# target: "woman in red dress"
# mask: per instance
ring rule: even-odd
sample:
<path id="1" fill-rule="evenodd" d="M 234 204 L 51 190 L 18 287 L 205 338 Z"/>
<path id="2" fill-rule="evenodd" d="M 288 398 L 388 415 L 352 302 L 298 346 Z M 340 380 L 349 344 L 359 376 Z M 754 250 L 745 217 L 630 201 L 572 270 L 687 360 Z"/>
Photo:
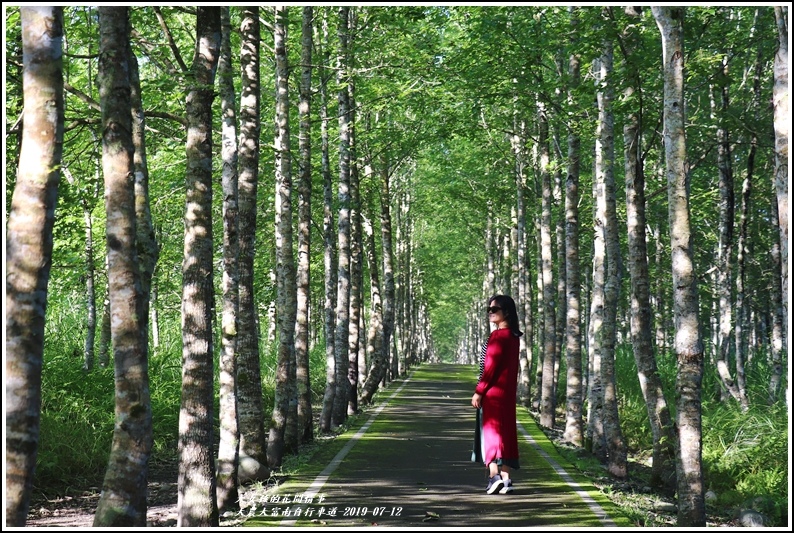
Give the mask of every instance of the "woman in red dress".
<path id="1" fill-rule="evenodd" d="M 519 460 L 516 421 L 516 399 L 519 364 L 519 337 L 523 335 L 519 328 L 515 302 L 509 295 L 495 295 L 490 298 L 488 305 L 489 322 L 496 326 L 487 340 L 484 359 L 481 363 L 481 375 L 471 401 L 473 408 L 482 409 L 482 459 L 488 470 L 489 481 L 486 490 L 488 494 L 512 492 L 513 488 L 509 472 L 519 468 Z"/>

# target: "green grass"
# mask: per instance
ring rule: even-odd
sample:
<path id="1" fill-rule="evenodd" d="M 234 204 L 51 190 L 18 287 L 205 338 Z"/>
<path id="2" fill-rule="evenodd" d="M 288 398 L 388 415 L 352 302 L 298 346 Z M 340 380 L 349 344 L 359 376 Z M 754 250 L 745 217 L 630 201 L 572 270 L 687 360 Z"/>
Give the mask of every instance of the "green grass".
<path id="1" fill-rule="evenodd" d="M 72 301 L 48 309 L 47 335 L 42 376 L 42 404 L 40 436 L 34 490 L 50 495 L 101 486 L 109 454 L 114 420 L 114 399 L 113 368 L 96 367 L 88 373 L 82 369 L 82 309 Z M 707 365 L 703 387 L 703 458 L 705 487 L 717 494 L 713 512 L 734 513 L 740 508 L 752 507 L 768 516 L 773 525 L 786 525 L 788 505 L 789 417 L 785 402 L 780 400 L 770 405 L 767 398 L 768 370 L 763 354 L 757 354 L 747 369 L 748 394 L 751 408 L 744 413 L 733 400 L 722 401 L 719 397 L 715 370 Z M 162 323 L 160 348 L 151 350 L 149 368 L 154 438 L 152 462 L 173 462 L 176 457 L 181 384 L 181 334 L 177 320 Z M 616 361 L 621 425 L 631 456 L 650 457 L 652 439 L 630 349 L 619 349 Z M 320 410 L 325 380 L 325 353 L 321 342 L 310 353 L 313 407 Z M 327 449 L 325 439 L 317 439 L 323 446 L 311 444 L 295 456 L 284 457 L 283 473 L 298 472 L 313 453 L 329 453 L 345 442 L 340 440 Z M 262 347 L 263 391 L 266 415 L 271 412 L 274 382 L 267 369 L 275 366 L 275 352 Z M 559 450 L 585 474 L 602 475 L 603 470 L 599 464 L 573 450 Z M 668 393 L 672 394 L 675 378 L 675 363 L 672 357 L 659 357 L 659 370 Z M 474 367 L 461 365 L 455 379 L 474 380 L 476 373 Z M 440 379 L 428 367 L 425 379 Z M 559 389 L 563 395 L 565 371 L 563 367 Z M 668 398 L 672 416 L 675 408 L 673 398 Z M 364 423 L 354 417 L 347 424 Z M 382 400 L 376 395 L 374 404 Z M 557 403 L 564 406 L 564 397 Z"/>

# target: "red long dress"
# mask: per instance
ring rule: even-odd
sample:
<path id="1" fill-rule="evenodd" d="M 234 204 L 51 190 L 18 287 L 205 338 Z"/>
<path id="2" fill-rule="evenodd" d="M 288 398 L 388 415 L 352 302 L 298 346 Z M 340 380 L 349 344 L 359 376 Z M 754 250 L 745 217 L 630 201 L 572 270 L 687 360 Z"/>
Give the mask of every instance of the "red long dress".
<path id="1" fill-rule="evenodd" d="M 516 401 L 520 337 L 514 336 L 508 327 L 492 331 L 488 340 L 482 375 L 475 391 L 482 396 L 482 424 L 483 458 L 485 465 L 495 462 L 509 466 L 515 469 L 519 468 L 519 460 L 516 421 Z"/>

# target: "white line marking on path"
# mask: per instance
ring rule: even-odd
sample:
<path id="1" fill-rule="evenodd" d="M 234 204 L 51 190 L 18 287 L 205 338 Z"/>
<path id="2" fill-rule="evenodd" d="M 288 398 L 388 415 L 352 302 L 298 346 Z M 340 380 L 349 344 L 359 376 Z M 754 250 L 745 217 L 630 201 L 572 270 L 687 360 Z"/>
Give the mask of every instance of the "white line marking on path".
<path id="1" fill-rule="evenodd" d="M 411 380 L 412 372 L 410 376 L 404 380 L 402 384 L 383 402 L 377 407 L 369 419 L 336 455 L 325 469 L 320 473 L 307 490 L 303 492 L 304 498 L 311 500 L 317 495 L 332 474 L 340 464 L 356 443 L 359 438 L 364 435 L 379 414 L 404 387 Z M 292 506 L 288 513 L 296 518 L 286 518 L 280 522 L 280 526 L 294 526 L 300 516 L 296 515 L 296 511 L 303 508 L 306 504 Z"/>
<path id="2" fill-rule="evenodd" d="M 551 466 L 556 472 L 582 499 L 592 511 L 606 527 L 616 527 L 616 524 L 612 521 L 604 510 L 567 472 L 542 449 L 539 445 L 526 430 L 520 422 L 517 422 L 517 426 L 526 439 Z"/>

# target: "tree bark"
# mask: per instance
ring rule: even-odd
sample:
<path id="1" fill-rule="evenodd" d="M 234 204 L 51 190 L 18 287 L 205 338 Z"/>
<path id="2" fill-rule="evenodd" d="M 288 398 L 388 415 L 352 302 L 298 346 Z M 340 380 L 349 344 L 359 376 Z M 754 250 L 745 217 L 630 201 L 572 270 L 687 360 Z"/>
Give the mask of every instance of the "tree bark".
<path id="1" fill-rule="evenodd" d="M 360 401 L 365 405 L 370 403 L 387 371 L 388 363 L 384 350 L 383 335 L 384 328 L 383 321 L 383 307 L 380 295 L 381 291 L 378 271 L 379 267 L 377 259 L 374 233 L 371 222 L 365 218 L 363 224 L 366 237 L 366 254 L 370 275 L 371 312 L 370 317 L 370 324 L 367 336 L 366 350 L 367 358 L 371 366 L 363 386 Z"/>
<path id="2" fill-rule="evenodd" d="M 94 267 L 94 255 L 92 209 L 92 205 L 87 197 L 81 195 L 80 202 L 82 206 L 85 232 L 85 243 L 84 247 L 86 274 L 86 334 L 83 353 L 83 370 L 89 372 L 93 369 L 95 360 L 94 356 L 96 335 L 97 316 L 96 293 L 96 271 Z M 63 164 L 62 169 L 63 176 L 71 187 L 79 186 L 75 178 L 67 166 Z M 99 169 L 97 166 L 96 177 L 101 178 Z M 98 190 L 93 190 L 93 196 L 98 197 Z"/>
<path id="3" fill-rule="evenodd" d="M 540 413 L 543 390 L 543 379 L 545 348 L 545 325 L 544 318 L 545 314 L 544 301 L 545 297 L 543 281 L 543 260 L 541 228 L 542 213 L 534 219 L 534 233 L 536 241 L 532 243 L 535 251 L 535 262 L 536 270 L 534 278 L 535 282 L 537 298 L 533 305 L 534 312 L 540 321 L 540 325 L 537 329 L 537 335 L 535 338 L 531 337 L 527 340 L 534 343 L 536 339 L 540 348 L 537 352 L 535 367 L 535 392 L 533 400 L 533 408 Z M 542 197 L 542 184 L 537 186 L 535 190 L 536 194 Z"/>
<path id="4" fill-rule="evenodd" d="M 593 262 L 589 328 L 589 360 L 590 370 L 588 380 L 588 396 L 589 404 L 587 424 L 587 436 L 589 449 L 602 462 L 606 462 L 607 456 L 604 422 L 604 377 L 602 373 L 602 363 L 605 356 L 605 321 L 607 269 L 606 202 L 604 174 L 601 168 L 604 164 L 603 159 L 605 155 L 602 150 L 596 148 L 595 159 L 595 174 L 593 179 L 594 215 Z M 600 57 L 593 70 L 600 73 Z M 598 129 L 602 128 L 600 115 Z"/>
<path id="5" fill-rule="evenodd" d="M 773 102 L 774 108 L 775 150 L 775 185 L 777 196 L 780 239 L 781 284 L 783 297 L 783 338 L 788 340 L 788 312 L 789 290 L 788 265 L 789 218 L 788 203 L 788 185 L 789 173 L 788 169 L 790 122 L 788 51 L 788 5 L 774 7 L 779 39 L 778 49 L 775 55 L 774 64 Z"/>
<path id="6" fill-rule="evenodd" d="M 654 316 L 655 336 L 654 340 L 657 353 L 663 354 L 667 352 L 668 343 L 667 340 L 668 309 L 665 303 L 668 299 L 665 296 L 666 292 L 665 287 L 666 285 L 665 280 L 661 275 L 656 277 L 654 289 L 655 289 L 655 304 L 653 307 Z M 666 253 L 664 244 L 661 238 L 662 231 L 659 223 L 651 224 L 651 233 L 653 240 L 656 244 L 654 251 L 654 265 L 658 270 L 662 265 L 662 256 Z"/>
<path id="7" fill-rule="evenodd" d="M 404 286 L 403 282 L 404 274 L 403 250 L 404 246 L 403 238 L 404 232 L 403 201 L 404 192 L 402 182 L 403 178 L 396 182 L 396 189 L 391 189 L 395 194 L 394 209 L 396 230 L 394 243 L 395 247 L 395 327 L 393 335 L 393 344 L 389 362 L 389 370 L 385 380 L 387 384 L 397 376 L 397 362 L 400 353 L 403 348 L 403 327 L 404 305 Z"/>
<path id="8" fill-rule="evenodd" d="M 565 221 L 562 207 L 558 212 L 554 223 L 555 231 L 555 242 L 554 253 L 557 260 L 556 271 L 555 318 L 555 360 L 553 380 L 555 399 L 559 389 L 559 375 L 562 364 L 563 342 L 566 326 L 566 307 L 567 303 L 566 292 L 566 264 L 565 241 Z M 552 205 L 564 206 L 562 180 L 562 171 L 564 164 L 564 158 L 561 151 L 562 142 L 557 132 L 552 137 L 552 143 L 555 148 L 554 152 L 557 159 L 555 164 L 552 189 Z"/>
<path id="9" fill-rule="evenodd" d="M 297 300 L 295 342 L 296 373 L 298 392 L 298 444 L 313 441 L 313 422 L 311 398 L 311 386 L 309 362 L 309 326 L 310 292 L 311 211 L 312 176 L 311 157 L 311 106 L 312 40 L 313 6 L 304 6 L 302 13 L 301 52 L 301 70 L 299 116 L 300 125 L 299 142 L 300 164 L 298 186 L 298 260 L 296 276 L 297 288 Z"/>
<path id="10" fill-rule="evenodd" d="M 86 338 L 84 346 L 84 370 L 88 371 L 93 369 L 94 365 L 95 342 L 96 338 L 97 322 L 96 278 L 94 247 L 93 222 L 91 212 L 84 200 L 84 219 L 86 235 L 85 248 L 84 246 L 86 267 L 86 309 L 87 313 L 86 324 Z"/>
<path id="11" fill-rule="evenodd" d="M 393 235 L 392 231 L 390 177 L 389 160 L 384 153 L 382 157 L 381 180 L 381 241 L 383 257 L 383 300 L 382 304 L 383 310 L 383 344 L 382 351 L 386 366 L 382 380 L 384 384 L 388 379 L 388 369 L 391 358 L 391 350 L 392 338 L 395 327 L 395 301 L 396 293 L 394 269 Z"/>
<path id="12" fill-rule="evenodd" d="M 339 47 L 337 59 L 337 82 L 340 87 L 338 92 L 339 142 L 339 161 L 340 169 L 338 187 L 338 280 L 336 314 L 335 350 L 336 388 L 333 404 L 331 426 L 336 427 L 342 424 L 346 418 L 348 393 L 349 384 L 347 374 L 349 348 L 348 343 L 350 316 L 351 278 L 351 205 L 350 182 L 350 147 L 348 75 L 347 70 L 348 22 L 350 7 L 340 6 L 338 27 Z"/>
<path id="13" fill-rule="evenodd" d="M 25 527 L 38 452 L 41 403 L 41 384 L 48 285 L 50 274 L 53 244 L 53 227 L 59 187 L 64 125 L 63 68 L 63 7 L 21 7 L 23 71 L 23 92 L 25 119 L 22 130 L 21 149 L 16 183 L 11 201 L 6 233 L 6 306 L 5 310 L 6 448 L 6 527 Z"/>
<path id="14" fill-rule="evenodd" d="M 784 334 L 783 307 L 783 301 L 781 285 L 781 271 L 780 246 L 778 237 L 773 244 L 770 252 L 773 268 L 775 274 L 770 282 L 771 287 L 770 291 L 772 304 L 772 323 L 770 343 L 771 347 L 771 369 L 769 385 L 769 401 L 770 405 L 777 401 L 783 379 L 784 368 L 783 363 L 786 351 Z M 779 236 L 777 210 L 777 200 L 774 196 L 771 203 L 772 224 L 775 228 L 776 236 Z"/>
<path id="15" fill-rule="evenodd" d="M 748 305 L 745 304 L 745 282 L 747 263 L 745 254 L 748 240 L 748 225 L 750 221 L 750 204 L 755 161 L 759 139 L 756 133 L 752 132 L 750 136 L 750 147 L 747 158 L 747 173 L 742 185 L 742 198 L 737 247 L 737 302 L 736 306 L 738 314 L 737 321 L 741 323 L 736 332 L 736 369 L 738 398 L 742 411 L 747 412 L 750 406 L 747 390 L 745 366 L 754 350 L 749 349 L 746 345 L 744 330 L 752 328 L 751 324 L 756 323 L 749 315 Z M 762 81 L 764 60 L 760 46 L 756 58 L 753 80 L 753 107 L 756 120 L 760 120 L 760 111 L 762 107 Z M 774 302 L 775 290 L 770 293 L 770 301 Z"/>
<path id="16" fill-rule="evenodd" d="M 580 164 L 580 139 L 575 126 L 568 133 L 568 169 L 565 188 L 565 215 L 566 291 L 566 423 L 563 436 L 565 440 L 577 446 L 582 446 L 584 440 L 583 415 L 584 390 L 582 377 L 581 316 L 580 310 L 581 302 L 579 244 L 579 220 L 578 215 Z M 575 94 L 581 82 L 579 54 L 572 53 L 569 58 L 569 66 L 570 86 L 568 90 L 568 105 L 575 110 L 577 105 Z M 579 21 L 578 8 L 570 6 L 569 11 L 571 18 L 571 39 L 572 49 L 576 50 L 579 37 Z"/>
<path id="17" fill-rule="evenodd" d="M 236 100 L 234 90 L 230 40 L 231 30 L 229 7 L 221 7 L 221 38 L 218 71 L 219 93 L 221 100 L 222 132 L 222 145 L 223 247 L 222 311 L 221 328 L 221 352 L 219 360 L 219 411 L 220 433 L 217 463 L 217 504 L 220 515 L 225 511 L 239 509 L 238 473 L 239 455 L 239 432 L 237 408 L 237 349 L 239 298 L 239 275 L 238 162 Z"/>
<path id="18" fill-rule="evenodd" d="M 601 363 L 601 372 L 604 395 L 604 411 L 603 415 L 605 440 L 607 456 L 607 468 L 611 475 L 620 478 L 627 477 L 627 450 L 620 426 L 618 410 L 618 396 L 615 372 L 615 357 L 617 337 L 617 313 L 619 302 L 621 259 L 617 220 L 614 169 L 614 118 L 612 109 L 613 93 L 613 44 L 608 38 L 604 43 L 601 63 L 600 88 L 598 92 L 600 136 L 597 145 L 603 153 L 599 171 L 603 173 L 604 216 L 603 220 L 606 255 L 606 274 L 604 292 L 604 307 L 603 352 Z"/>
<path id="19" fill-rule="evenodd" d="M 141 274 L 141 282 L 143 293 L 144 312 L 141 316 L 141 323 L 144 330 L 144 338 L 148 344 L 149 330 L 149 311 L 152 279 L 159 258 L 160 248 L 156 240 L 155 232 L 150 209 L 149 186 L 149 176 L 145 137 L 146 123 L 141 91 L 138 63 L 137 59 L 133 52 L 129 39 L 127 39 L 127 52 L 130 63 L 130 72 L 132 127 L 132 138 L 135 152 L 134 157 L 136 232 L 137 241 L 136 246 Z"/>
<path id="20" fill-rule="evenodd" d="M 263 399 L 259 351 L 260 331 L 254 292 L 254 259 L 256 251 L 257 213 L 257 195 L 259 168 L 260 104 L 260 40 L 259 7 L 253 6 L 243 10 L 241 26 L 242 41 L 241 50 L 242 92 L 240 100 L 240 129 L 238 186 L 239 230 L 239 333 L 237 339 L 238 361 L 237 377 L 238 395 L 238 420 L 240 433 L 239 456 L 239 481 L 264 481 L 271 475 L 267 465 Z"/>
<path id="21" fill-rule="evenodd" d="M 551 238 L 552 212 L 552 194 L 550 168 L 548 119 L 544 108 L 539 101 L 539 147 L 540 155 L 539 168 L 542 184 L 542 211 L 540 228 L 541 242 L 541 271 L 543 298 L 543 357 L 540 414 L 540 424 L 547 428 L 554 428 L 556 404 L 554 390 L 554 369 L 556 358 L 555 291 L 552 270 L 552 242 Z"/>
<path id="22" fill-rule="evenodd" d="M 274 45 L 276 62 L 276 125 L 275 154 L 276 176 L 275 207 L 276 274 L 278 339 L 275 397 L 267 448 L 268 463 L 272 469 L 281 466 L 283 455 L 297 450 L 297 386 L 294 336 L 296 321 L 296 283 L 293 247 L 292 208 L 292 177 L 289 114 L 288 65 L 286 47 L 288 6 L 276 6 L 275 10 Z"/>
<path id="23" fill-rule="evenodd" d="M 85 232 L 85 243 L 84 247 L 86 271 L 86 336 L 84 346 L 84 359 L 83 368 L 86 372 L 93 370 L 95 362 L 95 353 L 97 322 L 96 279 L 94 244 L 94 238 L 92 208 L 92 203 L 88 198 L 84 197 L 79 200 L 82 206 Z M 65 165 L 61 168 L 65 177 L 70 185 L 76 185 L 76 180 Z M 96 172 L 97 179 L 101 178 L 98 165 Z M 93 191 L 95 197 L 98 196 L 98 189 Z"/>
<path id="24" fill-rule="evenodd" d="M 111 340 L 110 313 L 110 302 L 107 294 L 103 302 L 103 310 L 102 321 L 100 325 L 100 331 L 99 350 L 97 359 L 100 367 L 105 368 L 108 366 L 110 359 Z M 108 271 L 107 264 L 107 256 L 105 261 L 106 271 Z"/>
<path id="25" fill-rule="evenodd" d="M 107 217 L 108 287 L 111 315 L 111 339 L 114 356 L 115 380 L 115 423 L 111 450 L 102 490 L 93 524 L 98 527 L 140 527 L 146 525 L 148 461 L 153 441 L 148 372 L 148 341 L 145 324 L 147 319 L 138 255 L 136 251 L 136 209 L 134 149 L 132 136 L 131 77 L 128 7 L 100 7 L 99 12 L 100 38 L 100 55 L 99 72 L 103 130 L 103 151 L 102 164 L 105 183 L 105 198 Z"/>
<path id="26" fill-rule="evenodd" d="M 735 399 L 739 401 L 743 412 L 749 408 L 746 392 L 745 362 L 748 351 L 748 336 L 751 323 L 749 305 L 746 292 L 747 246 L 747 241 L 750 205 L 752 189 L 752 176 L 756 139 L 751 142 L 750 153 L 748 157 L 748 172 L 742 184 L 741 210 L 739 220 L 739 232 L 737 243 L 736 300 L 735 304 L 737 312 L 734 335 L 735 349 L 736 379 L 735 391 L 737 395 Z"/>
<path id="27" fill-rule="evenodd" d="M 712 104 L 718 122 L 717 137 L 717 164 L 719 175 L 719 246 L 717 251 L 716 290 L 718 297 L 718 333 L 716 351 L 716 364 L 720 380 L 724 388 L 734 399 L 739 400 L 739 390 L 729 368 L 729 359 L 732 339 L 733 303 L 731 281 L 731 265 L 733 242 L 734 208 L 735 208 L 732 160 L 728 129 L 725 123 L 725 116 L 729 111 L 729 95 L 727 77 L 727 58 L 723 58 L 717 78 L 723 81 L 719 87 L 719 111 L 716 111 L 717 103 Z"/>
<path id="28" fill-rule="evenodd" d="M 396 379 L 398 375 L 398 362 L 400 355 L 405 349 L 405 338 L 404 334 L 405 322 L 405 274 L 406 270 L 405 257 L 405 198 L 406 192 L 401 179 L 396 190 L 396 219 L 397 233 L 395 241 L 396 248 L 395 261 L 396 266 L 395 287 L 395 324 L 394 347 L 390 361 L 387 382 Z"/>
<path id="29" fill-rule="evenodd" d="M 179 441 L 178 517 L 177 527 L 214 527 L 220 524 L 216 498 L 213 415 L 214 408 L 213 327 L 214 288 L 213 283 L 212 198 L 212 107 L 214 83 L 220 44 L 220 7 L 197 7 L 196 54 L 194 58 L 192 85 L 189 89 L 186 104 L 186 115 L 188 122 L 186 153 L 186 189 L 182 311 L 183 359 Z"/>
<path id="30" fill-rule="evenodd" d="M 671 416 L 664 393 L 663 386 L 655 358 L 652 335 L 652 313 L 650 301 L 650 283 L 645 232 L 646 222 L 644 173 L 641 160 L 640 117 L 632 112 L 624 127 L 626 212 L 628 245 L 628 261 L 631 283 L 631 308 L 630 323 L 632 344 L 639 382 L 647 410 L 653 441 L 651 484 L 657 487 L 675 488 L 675 435 Z"/>
<path id="31" fill-rule="evenodd" d="M 525 145 L 526 141 L 526 122 L 518 116 L 517 105 L 514 97 L 514 114 L 513 121 L 515 133 L 511 136 L 511 145 L 513 153 L 516 193 L 516 244 L 515 263 L 517 274 L 516 299 L 520 330 L 525 332 L 528 319 L 524 303 L 528 297 L 529 291 L 529 283 L 527 273 L 526 202 L 525 198 L 527 157 Z M 527 354 L 532 352 L 525 334 L 520 337 L 519 358 L 518 399 L 519 405 L 528 406 L 530 401 L 530 361 Z"/>
<path id="32" fill-rule="evenodd" d="M 327 90 L 329 55 L 327 46 L 322 47 L 328 43 L 328 30 L 327 19 L 324 11 L 322 23 L 323 39 L 317 39 L 320 52 L 322 66 L 320 83 L 321 157 L 321 173 L 323 178 L 324 208 L 323 229 L 324 251 L 324 329 L 326 345 L 325 349 L 326 359 L 326 383 L 320 419 L 320 432 L 327 433 L 331 431 L 334 399 L 336 395 L 336 352 L 335 339 L 338 272 L 333 211 L 333 187 L 330 169 Z"/>
<path id="33" fill-rule="evenodd" d="M 675 351 L 678 363 L 678 372 L 676 382 L 676 422 L 678 430 L 677 465 L 678 527 L 702 527 L 706 526 L 702 456 L 702 416 L 701 393 L 703 374 L 703 346 L 698 315 L 698 294 L 693 257 L 689 210 L 689 190 L 684 123 L 683 26 L 685 8 L 651 7 L 662 37 L 664 93 L 664 144 L 668 193 L 675 330 Z"/>
<path id="34" fill-rule="evenodd" d="M 360 190 L 360 171 L 357 156 L 357 146 L 355 88 L 352 76 L 348 80 L 348 123 L 350 143 L 350 207 L 350 294 L 347 369 L 348 390 L 347 403 L 347 416 L 358 413 L 359 379 L 359 360 L 358 356 L 361 334 L 363 290 L 363 255 Z M 349 30 L 351 35 L 355 33 L 355 25 L 356 15 L 354 10 L 350 15 Z M 348 68 L 352 69 L 352 59 L 348 58 Z"/>

